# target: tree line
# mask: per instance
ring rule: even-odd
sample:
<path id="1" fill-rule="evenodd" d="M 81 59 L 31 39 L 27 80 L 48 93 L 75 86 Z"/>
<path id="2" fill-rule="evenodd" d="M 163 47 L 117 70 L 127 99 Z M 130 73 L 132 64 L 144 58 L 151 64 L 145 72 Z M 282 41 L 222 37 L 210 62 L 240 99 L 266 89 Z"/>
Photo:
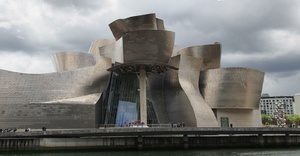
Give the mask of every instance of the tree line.
<path id="1" fill-rule="evenodd" d="M 296 126 L 300 125 L 300 116 L 296 114 L 288 114 L 284 117 L 286 118 L 286 123 L 287 127 Z M 266 126 L 271 125 L 277 125 L 277 121 L 275 117 L 275 116 L 270 115 L 262 114 L 262 124 Z"/>

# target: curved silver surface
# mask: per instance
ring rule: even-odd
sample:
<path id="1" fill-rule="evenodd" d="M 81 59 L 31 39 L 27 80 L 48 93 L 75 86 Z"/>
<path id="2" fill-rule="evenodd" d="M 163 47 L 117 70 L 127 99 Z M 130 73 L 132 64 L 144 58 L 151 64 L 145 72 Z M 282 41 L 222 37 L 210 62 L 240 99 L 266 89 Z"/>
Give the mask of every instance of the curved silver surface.
<path id="1" fill-rule="evenodd" d="M 99 55 L 100 53 L 99 48 L 102 47 L 110 45 L 116 42 L 115 39 L 102 39 L 100 40 L 96 40 L 92 42 L 90 47 L 88 53 L 95 55 Z"/>
<path id="2" fill-rule="evenodd" d="M 139 31 L 133 31 L 124 33 L 123 37 L 115 42 L 106 46 L 99 47 L 99 51 L 101 56 L 103 56 L 111 58 L 113 63 L 117 62 L 120 63 L 124 63 L 138 61 L 151 61 L 164 63 L 168 63 L 173 51 L 174 42 L 175 38 L 175 33 L 170 31 L 152 30 L 141 30 Z M 96 54 L 95 57 L 100 56 Z"/>
<path id="3" fill-rule="evenodd" d="M 138 16 L 134 16 L 129 18 L 123 19 L 119 19 L 109 24 L 109 26 L 116 40 L 120 39 L 123 35 L 123 33 L 131 31 L 144 30 L 164 30 L 164 25 L 163 20 L 159 19 L 157 19 L 155 14 L 145 14 L 147 15 Z"/>
<path id="4" fill-rule="evenodd" d="M 124 61 L 126 63 L 127 62 L 142 61 L 151 61 L 155 62 L 168 63 L 171 57 L 173 49 L 175 37 L 175 33 L 170 31 L 156 30 L 143 30 L 139 31 L 133 31 L 125 33 L 124 32 L 123 39 Z"/>
<path id="5" fill-rule="evenodd" d="M 201 93 L 205 99 L 212 109 L 218 108 L 219 109 L 259 109 L 259 102 L 261 94 L 264 77 L 264 73 L 260 71 L 254 69 L 242 68 L 220 68 L 218 69 L 213 69 L 202 71 L 200 75 L 200 82 L 199 84 Z"/>
<path id="6" fill-rule="evenodd" d="M 202 60 L 185 55 L 179 55 L 172 58 L 170 62 L 170 65 L 176 66 L 180 67 L 178 71 L 174 70 L 169 70 L 166 74 L 164 90 L 164 95 L 166 99 L 167 111 L 169 116 L 169 120 L 176 123 L 179 122 L 185 122 L 187 126 L 198 127 L 216 127 L 218 124 L 213 112 L 201 95 L 199 91 L 198 84 L 200 70 L 201 68 Z"/>
<path id="7" fill-rule="evenodd" d="M 178 50 L 178 54 L 184 54 L 198 58 L 202 59 L 203 60 L 203 64 L 201 70 L 205 70 L 209 69 L 220 68 L 221 50 L 221 44 L 217 43 L 209 45 L 196 46 L 188 47 L 179 51 Z"/>
<path id="8" fill-rule="evenodd" d="M 97 60 L 98 57 L 99 55 L 101 56 L 107 57 L 112 59 L 112 63 L 119 62 L 117 63 L 122 63 L 124 62 L 123 45 L 123 41 L 124 40 L 120 39 L 111 44 L 106 46 L 99 47 L 99 50 L 100 54 L 98 55 L 97 53 L 95 56 Z"/>
<path id="9" fill-rule="evenodd" d="M 169 119 L 167 111 L 165 97 L 167 97 L 163 94 L 165 94 L 164 87 L 165 73 L 163 74 L 150 74 L 147 76 L 147 80 L 148 94 L 147 100 L 151 101 L 153 103 L 153 107 L 157 116 L 158 123 L 167 124 L 169 124 L 171 121 Z"/>
<path id="10" fill-rule="evenodd" d="M 96 105 L 95 105 L 101 94 L 107 87 L 110 73 L 105 70 L 112 65 L 110 59 L 107 58 L 102 60 L 102 64 L 77 69 L 77 70 L 68 71 L 45 74 L 25 74 L 0 70 L 0 110 L 2 111 L 0 114 L 0 123 L 2 128 L 11 128 L 15 127 L 20 128 L 39 128 L 45 126 L 48 128 L 80 128 L 95 127 L 95 121 Z"/>
<path id="11" fill-rule="evenodd" d="M 84 67 L 91 66 L 95 65 L 95 60 L 93 56 L 93 55 L 87 53 L 73 52 L 60 52 L 52 55 L 52 59 L 55 65 L 56 69 L 56 71 L 60 72 L 64 71 L 73 70 Z"/>

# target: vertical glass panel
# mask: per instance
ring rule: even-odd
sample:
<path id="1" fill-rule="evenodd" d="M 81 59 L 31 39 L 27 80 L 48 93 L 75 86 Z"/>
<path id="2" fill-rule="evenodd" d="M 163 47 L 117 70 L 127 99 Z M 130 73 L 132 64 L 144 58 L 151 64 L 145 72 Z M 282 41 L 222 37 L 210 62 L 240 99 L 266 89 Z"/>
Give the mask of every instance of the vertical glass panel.
<path id="1" fill-rule="evenodd" d="M 138 75 L 120 75 L 113 73 L 111 76 L 110 83 L 107 90 L 103 95 L 103 99 L 101 101 L 101 109 L 103 109 L 101 112 L 106 114 L 101 114 L 100 119 L 101 124 L 107 124 L 113 126 L 124 126 L 126 123 L 133 122 L 140 119 L 140 115 L 139 82 Z M 158 122 L 155 110 L 152 101 L 151 92 L 148 85 L 147 86 L 147 119 L 148 124 L 157 124 Z"/>
<path id="2" fill-rule="evenodd" d="M 120 127 L 127 125 L 125 124 L 131 123 L 137 120 L 137 112 L 136 105 L 138 104 L 131 102 L 123 101 L 119 101 L 119 104 L 117 113 L 116 122 L 116 126 L 122 126 Z"/>
<path id="3" fill-rule="evenodd" d="M 105 98 L 107 98 L 107 107 L 105 119 L 105 124 L 110 124 L 118 126 L 125 125 L 128 119 L 128 123 L 132 120 L 136 121 L 139 117 L 139 101 L 138 82 L 137 75 L 121 75 L 113 74 L 111 79 L 111 83 L 109 89 L 109 96 Z"/>

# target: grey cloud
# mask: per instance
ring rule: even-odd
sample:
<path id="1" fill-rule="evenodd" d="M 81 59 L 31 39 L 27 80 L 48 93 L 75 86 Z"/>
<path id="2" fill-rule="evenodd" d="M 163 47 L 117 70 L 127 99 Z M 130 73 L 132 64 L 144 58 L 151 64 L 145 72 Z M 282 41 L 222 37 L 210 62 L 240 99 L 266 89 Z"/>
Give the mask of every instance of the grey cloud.
<path id="1" fill-rule="evenodd" d="M 102 1 L 86 0 L 88 1 L 80 0 L 43 0 L 47 3 L 55 8 L 60 9 L 72 8 L 74 7 L 80 9 L 96 9 L 100 7 L 101 5 L 106 3 L 106 1 Z"/>
<path id="2" fill-rule="evenodd" d="M 176 8 L 169 12 L 163 11 L 162 16 L 166 18 L 165 22 L 168 27 L 176 28 L 176 35 L 182 45 L 187 46 L 191 43 L 212 43 L 217 40 L 228 47 L 225 51 L 235 52 L 240 51 L 247 53 L 253 53 L 270 52 L 273 46 L 267 40 L 265 32 L 266 30 L 279 29 L 284 30 L 289 29 L 292 27 L 297 27 L 297 21 L 295 17 L 295 14 L 298 9 L 299 4 L 294 1 L 273 1 L 269 0 L 265 1 L 236 1 L 228 0 L 223 2 L 207 1 L 204 3 L 199 1 L 192 3 L 194 5 L 187 5 L 190 7 L 183 6 L 184 10 L 179 9 L 181 4 L 176 5 L 176 2 L 170 6 Z M 188 39 L 180 40 L 180 36 L 183 36 L 191 31 L 194 31 L 189 34 L 194 34 L 192 39 Z"/>
<path id="3" fill-rule="evenodd" d="M 88 24 L 76 25 L 71 27 L 63 25 L 60 32 L 57 36 L 61 50 L 74 51 L 79 51 L 84 52 L 88 51 L 90 45 L 93 41 L 98 39 L 113 38 L 113 36 L 111 32 L 110 31 L 108 24 L 109 23 L 108 19 L 102 19 L 104 20 L 99 19 L 99 21 L 94 21 L 94 23 Z"/>
<path id="4" fill-rule="evenodd" d="M 58 30 L 53 33 L 46 32 L 42 32 L 42 34 L 37 33 L 31 28 L 25 25 L 13 26 L 9 29 L 0 29 L 0 51 L 8 51 L 14 53 L 22 51 L 32 55 L 41 53 L 48 54 L 60 51 L 77 51 L 84 52 L 88 51 L 91 42 L 97 39 L 106 38 L 113 38 L 108 25 L 109 21 L 106 19 L 91 22 L 87 24 L 80 24 L 79 25 L 80 21 L 76 24 L 72 26 L 68 25 L 68 20 L 64 23 L 59 23 L 49 22 L 49 19 L 44 19 L 43 24 L 41 25 L 46 25 Z"/>
<path id="5" fill-rule="evenodd" d="M 254 68 L 265 72 L 272 73 L 280 73 L 284 72 L 286 74 L 283 74 L 277 75 L 282 77 L 285 76 L 293 76 L 293 74 L 288 74 L 291 73 L 296 72 L 300 72 L 300 54 L 298 53 L 291 53 L 289 54 L 280 55 L 273 57 L 275 56 L 270 55 L 263 58 L 257 59 L 251 59 L 235 60 L 230 62 L 226 60 L 223 60 L 223 65 L 227 67 L 243 67 Z"/>
<path id="6" fill-rule="evenodd" d="M 20 51 L 31 51 L 35 48 L 31 46 L 25 38 L 28 36 L 24 36 L 24 34 L 18 32 L 17 28 L 13 28 L 8 30 L 6 29 L 1 29 L 0 27 L 0 51 L 11 51 L 15 52 Z"/>
<path id="7" fill-rule="evenodd" d="M 94 0 L 45 0 L 45 2 L 55 10 L 67 13 L 76 10 L 76 14 L 83 15 L 81 16 L 86 16 L 95 14 L 96 11 L 101 10 L 105 10 L 111 5 L 111 1 L 109 0 L 100 0 L 102 1 Z M 72 16 L 70 13 L 70 17 Z"/>
<path id="8" fill-rule="evenodd" d="M 269 1 L 264 1 L 265 3 L 261 2 L 254 5 L 250 5 L 247 10 L 244 10 L 243 15 L 238 16 L 234 19 L 235 23 L 224 22 L 224 35 L 222 40 L 224 44 L 229 45 L 227 50 L 233 52 L 238 51 L 242 51 L 250 53 L 272 52 L 273 44 L 269 42 L 267 37 L 265 33 L 266 30 L 271 30 L 275 29 L 280 30 L 288 30 L 292 26 L 296 24 L 296 21 L 294 17 L 297 8 L 294 7 L 298 5 L 296 5 L 292 2 L 284 1 L 276 1 L 277 3 Z M 259 8 L 255 8 L 256 5 Z"/>

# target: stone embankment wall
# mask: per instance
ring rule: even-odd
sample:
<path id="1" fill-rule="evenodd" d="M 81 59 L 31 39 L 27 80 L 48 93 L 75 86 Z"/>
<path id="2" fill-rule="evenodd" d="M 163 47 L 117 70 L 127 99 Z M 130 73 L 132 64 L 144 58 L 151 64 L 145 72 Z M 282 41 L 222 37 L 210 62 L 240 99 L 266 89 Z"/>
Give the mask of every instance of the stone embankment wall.
<path id="1" fill-rule="evenodd" d="M 0 150 L 4 150 L 17 149 L 21 149 L 19 150 L 25 149 L 23 150 L 30 149 L 38 149 L 40 146 L 40 139 L 36 138 L 6 138 L 4 139 L 0 138 Z"/>
<path id="2" fill-rule="evenodd" d="M 300 146 L 300 136 L 193 136 L 189 137 L 185 136 L 166 136 L 148 137 L 136 136 L 134 137 L 107 137 L 85 138 L 12 138 L 6 138 L 0 139 L 0 149 L 3 150 L 18 149 L 20 150 L 24 149 L 29 150 L 58 149 L 67 149 L 71 148 L 78 149 L 145 149 L 167 149 L 174 148 L 178 149 L 195 148 L 201 149 L 202 148 L 227 148 L 256 147 L 281 147 Z"/>
<path id="3" fill-rule="evenodd" d="M 278 128 L 108 128 L 106 129 L 71 130 L 52 131 L 4 133 L 0 133 L 0 150 L 30 150 L 73 149 L 96 149 L 100 150 L 121 149 L 130 149 L 134 150 L 141 149 L 191 149 L 195 148 L 199 149 L 214 148 L 225 148 L 260 147 L 287 147 L 296 146 L 300 147 L 300 129 Z"/>

